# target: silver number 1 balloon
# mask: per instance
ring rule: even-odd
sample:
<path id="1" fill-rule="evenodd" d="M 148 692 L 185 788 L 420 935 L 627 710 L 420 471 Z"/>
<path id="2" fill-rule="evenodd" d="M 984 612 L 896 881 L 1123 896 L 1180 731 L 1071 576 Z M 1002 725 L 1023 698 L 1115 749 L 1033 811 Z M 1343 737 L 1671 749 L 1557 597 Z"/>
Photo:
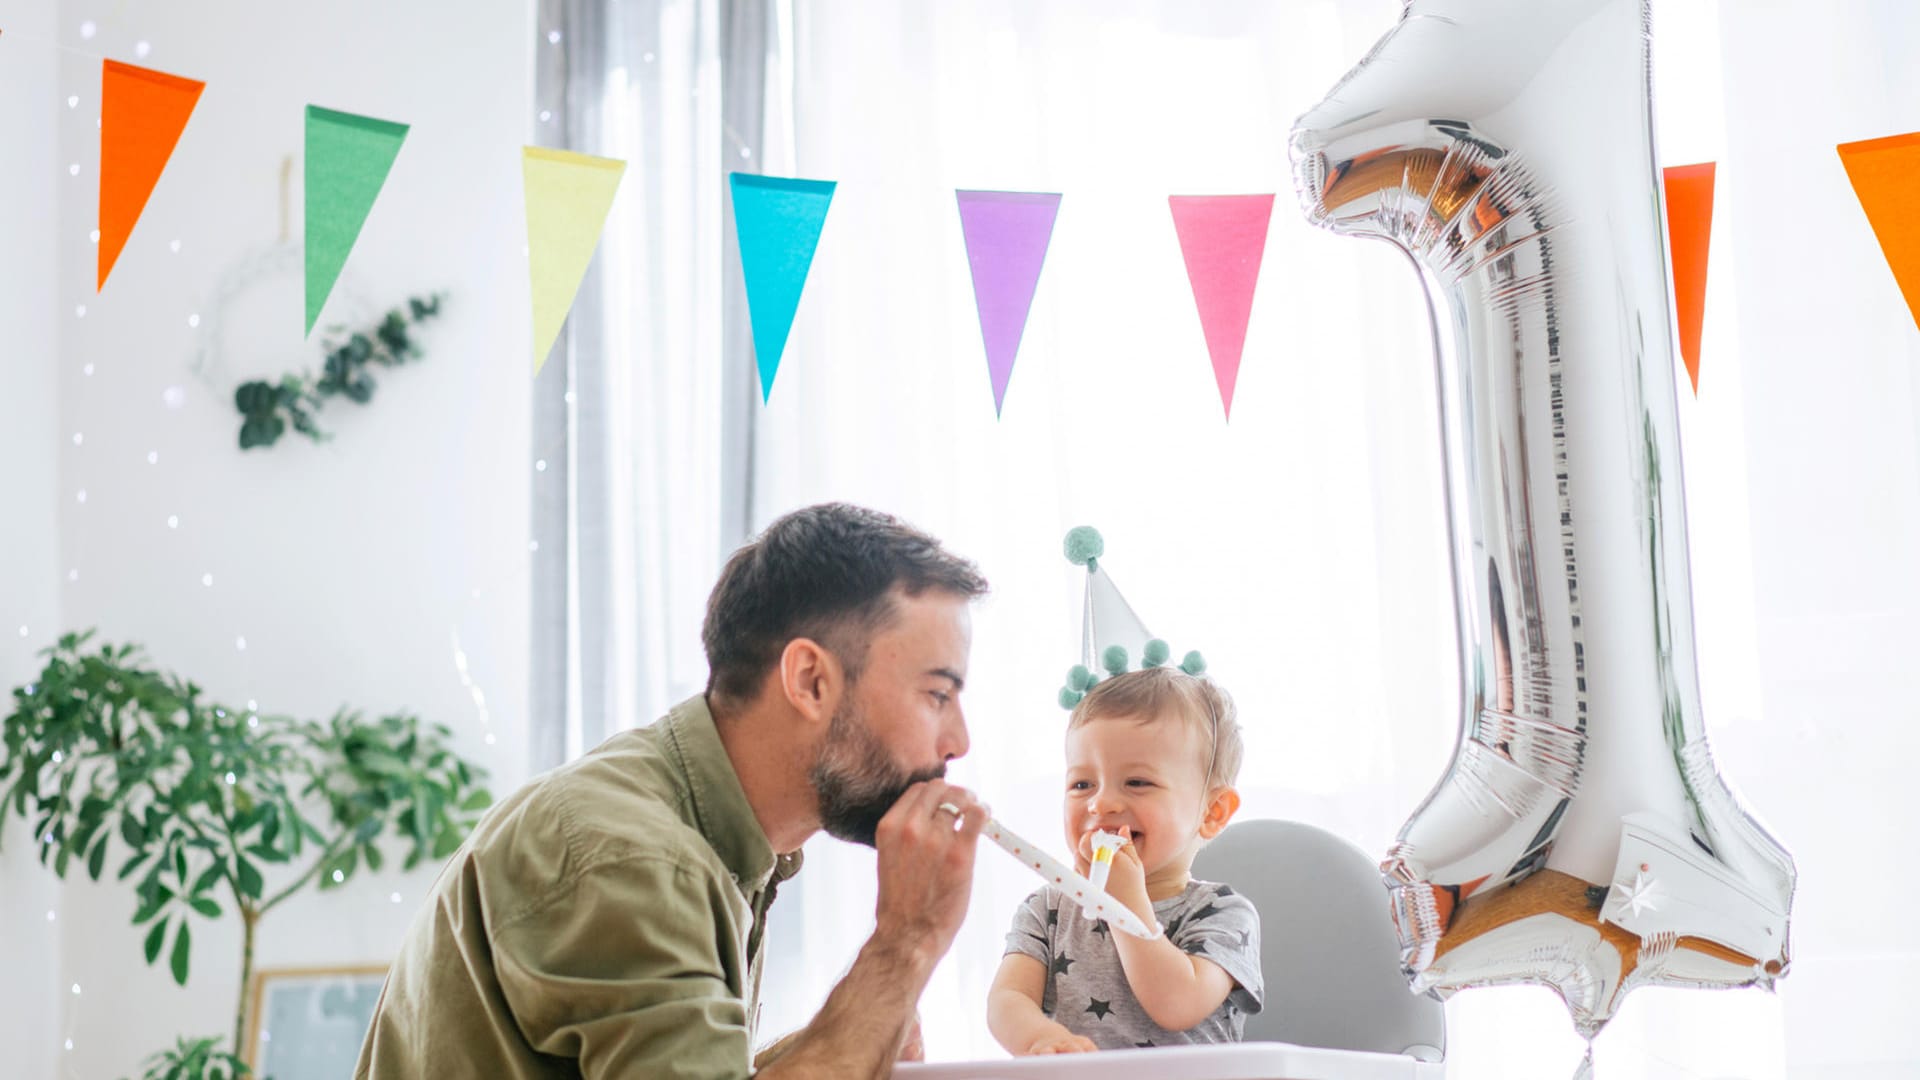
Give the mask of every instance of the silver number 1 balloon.
<path id="1" fill-rule="evenodd" d="M 1696 670 L 1661 213 L 1650 121 L 1648 12 L 1644 0 L 1409 0 L 1401 20 L 1292 132 L 1296 182 L 1311 220 L 1339 234 L 1388 240 L 1409 255 L 1423 279 L 1433 320 L 1463 689 L 1459 742 L 1448 772 L 1407 823 L 1383 865 L 1412 985 L 1444 995 L 1469 986 L 1531 981 L 1555 988 L 1589 1041 L 1635 986 L 1769 986 L 1786 970 L 1794 866 L 1786 851 L 1741 808 L 1716 770 L 1703 729 Z"/>

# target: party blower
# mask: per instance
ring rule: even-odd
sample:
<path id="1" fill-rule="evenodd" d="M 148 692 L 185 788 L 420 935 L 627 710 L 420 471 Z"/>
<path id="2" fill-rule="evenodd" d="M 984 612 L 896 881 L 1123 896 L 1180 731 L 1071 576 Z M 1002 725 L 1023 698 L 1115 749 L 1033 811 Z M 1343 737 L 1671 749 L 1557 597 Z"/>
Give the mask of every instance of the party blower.
<path id="1" fill-rule="evenodd" d="M 1162 932 L 1157 923 L 1150 928 L 1133 912 L 1105 891 L 1104 885 L 1114 851 L 1120 846 L 1120 838 L 1104 832 L 1096 834 L 1095 856 L 1090 867 L 1095 879 L 1082 876 L 1041 849 L 990 817 L 982 831 L 1004 850 L 1054 885 L 1078 904 L 1090 918 L 1106 920 L 1110 925 L 1128 934 L 1145 939 L 1158 938 Z"/>

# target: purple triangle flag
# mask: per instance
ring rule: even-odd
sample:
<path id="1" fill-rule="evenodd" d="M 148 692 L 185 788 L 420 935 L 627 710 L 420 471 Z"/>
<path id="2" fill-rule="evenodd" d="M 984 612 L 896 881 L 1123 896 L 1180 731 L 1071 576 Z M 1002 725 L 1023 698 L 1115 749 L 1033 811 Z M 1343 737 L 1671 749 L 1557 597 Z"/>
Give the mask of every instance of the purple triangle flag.
<path id="1" fill-rule="evenodd" d="M 1011 372 L 1045 258 L 1061 195 L 1057 193 L 1038 193 L 959 190 L 957 198 L 996 409 L 996 418 L 1000 415 Z"/>

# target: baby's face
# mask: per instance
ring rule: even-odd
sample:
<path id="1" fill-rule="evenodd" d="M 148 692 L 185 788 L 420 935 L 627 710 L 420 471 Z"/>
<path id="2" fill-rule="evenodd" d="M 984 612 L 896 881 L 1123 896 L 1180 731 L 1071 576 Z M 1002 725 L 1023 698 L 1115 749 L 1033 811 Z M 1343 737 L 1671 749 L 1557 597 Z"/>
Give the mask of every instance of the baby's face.
<path id="1" fill-rule="evenodd" d="M 1183 858 L 1191 860 L 1203 813 L 1206 734 L 1178 716 L 1166 716 L 1144 724 L 1130 717 L 1099 717 L 1070 730 L 1066 742 L 1067 765 L 1064 816 L 1066 837 L 1073 850 L 1080 850 L 1080 841 L 1098 829 L 1115 832 L 1124 825 L 1130 832 L 1147 874 L 1152 874 Z"/>

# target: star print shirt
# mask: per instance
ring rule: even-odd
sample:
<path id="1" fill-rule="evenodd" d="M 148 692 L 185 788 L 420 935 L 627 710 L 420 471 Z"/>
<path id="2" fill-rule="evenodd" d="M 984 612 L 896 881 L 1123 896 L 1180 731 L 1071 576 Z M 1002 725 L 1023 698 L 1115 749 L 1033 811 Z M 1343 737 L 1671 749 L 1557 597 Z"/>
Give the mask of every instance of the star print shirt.
<path id="1" fill-rule="evenodd" d="M 1264 999 L 1259 916 L 1253 904 L 1224 884 L 1194 881 L 1180 895 L 1153 903 L 1154 913 L 1174 946 L 1219 965 L 1236 983 L 1220 1006 L 1193 1028 L 1178 1032 L 1163 1029 L 1150 1018 L 1130 988 L 1107 923 L 1086 917 L 1078 905 L 1050 885 L 1030 895 L 1016 913 L 1005 951 L 1030 956 L 1048 969 L 1041 1010 L 1050 1018 L 1105 1049 L 1240 1041 L 1246 1015 L 1261 1011 Z"/>

